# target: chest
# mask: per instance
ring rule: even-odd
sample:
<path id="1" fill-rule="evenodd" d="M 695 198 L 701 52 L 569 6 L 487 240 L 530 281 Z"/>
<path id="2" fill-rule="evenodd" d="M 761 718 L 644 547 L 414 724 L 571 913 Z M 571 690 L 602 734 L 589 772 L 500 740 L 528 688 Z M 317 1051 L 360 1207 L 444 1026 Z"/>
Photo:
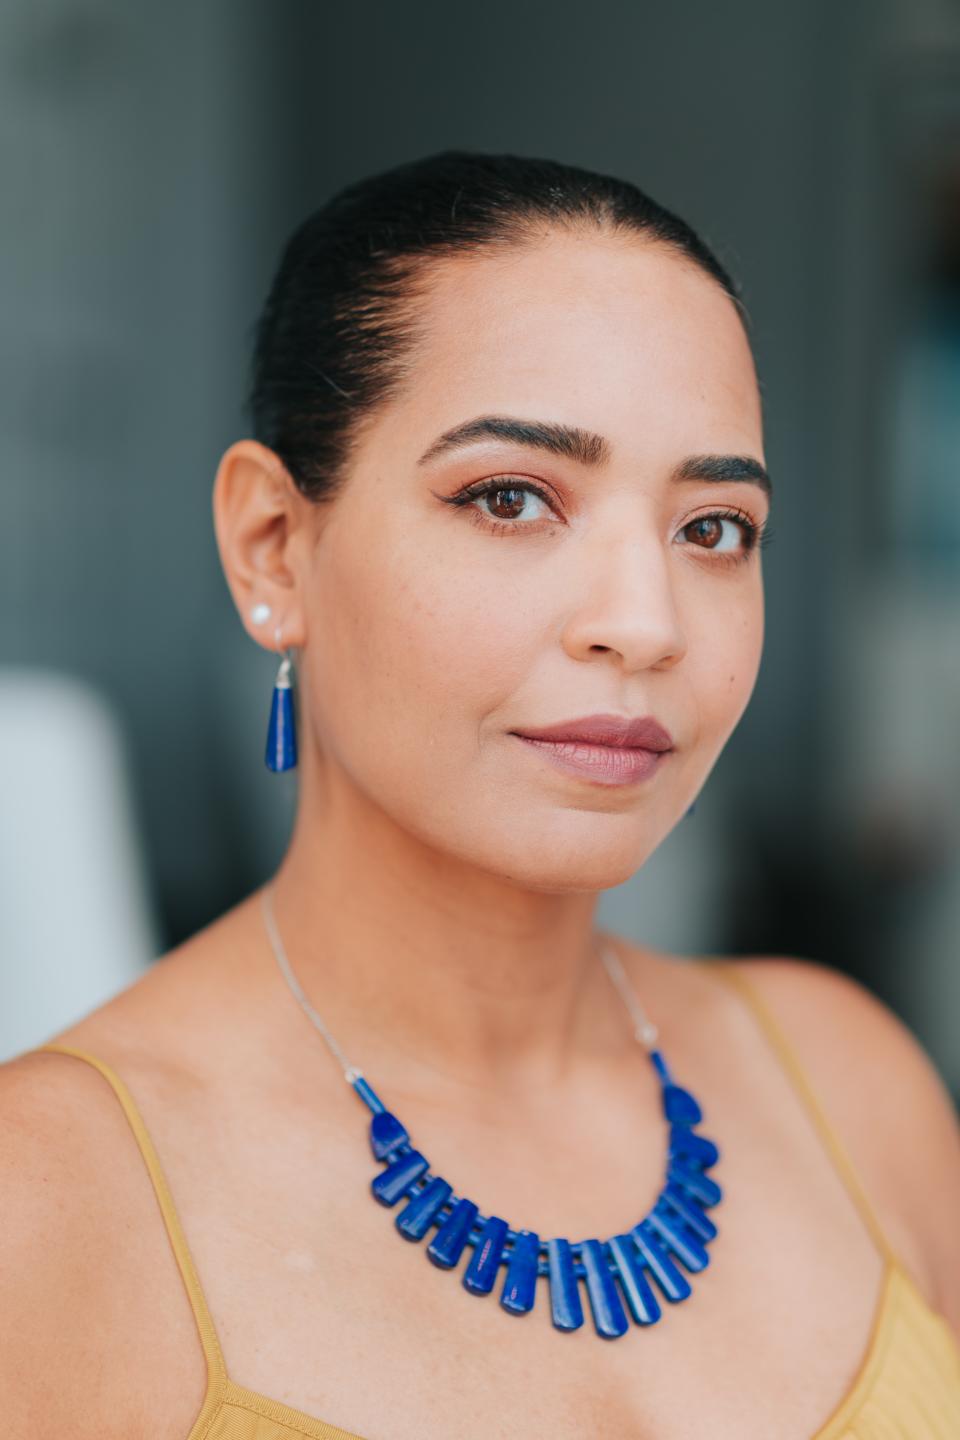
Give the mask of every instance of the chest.
<path id="1" fill-rule="evenodd" d="M 812 1440 L 850 1387 L 868 1343 L 883 1278 L 880 1258 L 818 1144 L 801 1126 L 739 1127 L 731 1115 L 721 1162 L 714 1171 L 725 1196 L 710 1213 L 719 1230 L 708 1269 L 690 1277 L 693 1293 L 680 1303 L 662 1302 L 662 1318 L 611 1341 L 598 1338 L 589 1316 L 580 1330 L 564 1334 L 552 1325 L 546 1281 L 540 1279 L 534 1309 L 513 1316 L 499 1304 L 500 1283 L 489 1296 L 473 1296 L 461 1285 L 463 1268 L 443 1272 L 428 1261 L 424 1244 L 407 1242 L 396 1232 L 393 1213 L 377 1204 L 357 1178 L 356 1157 L 348 1151 L 304 1157 L 303 1171 L 268 1175 L 229 1204 L 227 1193 L 194 1208 L 190 1221 L 212 1311 L 233 1381 L 368 1440 L 423 1440 L 424 1433 L 476 1439 L 523 1434 L 526 1440 L 578 1436 L 682 1440 L 708 1432 L 713 1440 L 762 1434 L 766 1440 Z M 610 1235 L 636 1222 L 645 1210 L 629 1197 L 656 1193 L 656 1166 L 642 1161 L 613 1185 L 582 1178 L 574 1195 L 524 1193 L 526 1214 L 593 1216 L 595 1225 L 570 1231 L 570 1238 Z M 504 1178 L 496 1201 L 525 1190 Z"/>

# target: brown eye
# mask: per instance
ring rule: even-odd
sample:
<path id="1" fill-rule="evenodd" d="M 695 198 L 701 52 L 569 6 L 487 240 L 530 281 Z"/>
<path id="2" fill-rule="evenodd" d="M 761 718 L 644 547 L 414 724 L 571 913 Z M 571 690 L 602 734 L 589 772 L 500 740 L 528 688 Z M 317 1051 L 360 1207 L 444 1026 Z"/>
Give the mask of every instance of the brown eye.
<path id="1" fill-rule="evenodd" d="M 523 529 L 532 529 L 536 522 L 546 517 L 554 508 L 548 496 L 539 487 L 527 481 L 510 484 L 500 480 L 474 483 L 445 501 L 451 505 L 468 508 L 470 517 L 492 531 L 521 533 Z"/>
<path id="2" fill-rule="evenodd" d="M 693 528 L 699 540 L 703 540 L 707 542 L 710 548 L 715 548 L 722 535 L 721 517 L 715 516 L 707 516 L 691 523 L 693 524 L 688 529 Z"/>
<path id="3" fill-rule="evenodd" d="M 490 513 L 494 518 L 507 521 L 516 519 L 522 514 L 527 495 L 531 492 L 516 487 L 495 489 L 488 492 L 490 499 Z"/>
<path id="4" fill-rule="evenodd" d="M 713 512 L 690 521 L 680 531 L 681 543 L 709 553 L 716 553 L 724 562 L 735 562 L 747 559 L 760 540 L 758 527 L 744 512 Z M 729 539 L 724 534 L 724 526 L 729 526 Z"/>

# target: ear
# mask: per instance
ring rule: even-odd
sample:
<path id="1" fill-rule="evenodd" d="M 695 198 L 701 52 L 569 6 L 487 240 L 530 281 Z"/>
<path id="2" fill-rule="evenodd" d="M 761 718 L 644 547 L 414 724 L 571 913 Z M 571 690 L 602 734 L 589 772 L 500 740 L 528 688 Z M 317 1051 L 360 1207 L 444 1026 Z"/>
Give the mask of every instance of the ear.
<path id="1" fill-rule="evenodd" d="M 285 466 L 275 452 L 255 440 L 245 439 L 233 443 L 221 457 L 214 483 L 212 501 L 216 541 L 226 580 L 242 621 L 250 637 L 269 650 L 278 650 L 276 631 L 281 626 L 280 648 L 301 648 L 305 640 L 304 609 L 298 564 L 307 538 L 306 511 L 311 502 L 299 492 Z M 251 617 L 255 606 L 265 602 L 272 612 L 268 619 L 259 623 Z"/>

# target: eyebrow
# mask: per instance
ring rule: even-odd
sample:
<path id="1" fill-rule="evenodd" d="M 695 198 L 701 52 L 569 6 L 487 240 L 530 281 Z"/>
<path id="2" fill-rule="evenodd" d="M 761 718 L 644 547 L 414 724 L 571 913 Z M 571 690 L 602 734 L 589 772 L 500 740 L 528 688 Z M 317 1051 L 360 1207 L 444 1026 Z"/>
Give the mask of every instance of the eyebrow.
<path id="1" fill-rule="evenodd" d="M 487 415 L 461 423 L 439 436 L 419 458 L 418 465 L 425 465 L 439 456 L 485 439 L 497 439 L 545 451 L 597 469 L 608 463 L 612 456 L 612 448 L 608 440 L 598 434 L 557 422 L 531 420 L 505 416 Z M 766 468 L 754 457 L 733 455 L 696 455 L 687 457 L 674 466 L 669 477 L 672 482 L 690 481 L 745 482 L 758 485 L 769 497 L 772 493 L 772 483 Z"/>

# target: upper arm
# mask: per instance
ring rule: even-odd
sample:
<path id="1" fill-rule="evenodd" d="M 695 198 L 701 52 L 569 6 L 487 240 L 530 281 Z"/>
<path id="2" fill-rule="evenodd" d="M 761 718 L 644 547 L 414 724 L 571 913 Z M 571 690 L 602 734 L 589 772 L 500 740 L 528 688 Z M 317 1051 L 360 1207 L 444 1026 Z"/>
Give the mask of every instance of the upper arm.
<path id="1" fill-rule="evenodd" d="M 874 1209 L 902 1219 L 923 1258 L 929 1295 L 960 1336 L 960 1120 L 943 1078 L 912 1030 L 865 985 L 820 962 L 788 956 L 737 961 L 760 992 L 797 1054 L 854 1165 Z"/>

